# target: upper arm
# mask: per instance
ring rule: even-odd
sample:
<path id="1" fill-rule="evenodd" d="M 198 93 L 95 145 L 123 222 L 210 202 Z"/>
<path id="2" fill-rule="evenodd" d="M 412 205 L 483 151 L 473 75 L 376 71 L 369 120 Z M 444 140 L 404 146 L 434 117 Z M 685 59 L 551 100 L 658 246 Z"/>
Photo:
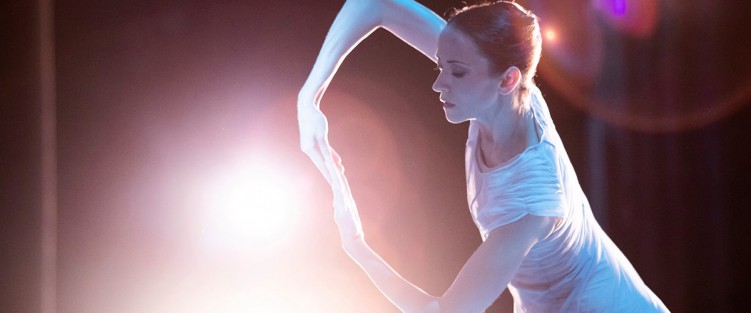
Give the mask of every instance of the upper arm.
<path id="1" fill-rule="evenodd" d="M 553 228 L 556 218 L 528 215 L 518 221 L 496 228 L 472 255 L 461 270 L 451 286 L 439 301 L 440 312 L 481 312 L 491 305 L 494 301 L 506 287 L 518 269 L 522 261 L 529 251 L 535 244 L 549 235 Z"/>

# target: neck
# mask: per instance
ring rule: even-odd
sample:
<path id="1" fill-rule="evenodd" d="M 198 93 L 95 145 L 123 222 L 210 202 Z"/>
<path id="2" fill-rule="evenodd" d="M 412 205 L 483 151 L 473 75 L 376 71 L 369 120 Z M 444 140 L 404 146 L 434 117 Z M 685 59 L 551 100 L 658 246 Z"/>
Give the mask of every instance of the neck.
<path id="1" fill-rule="evenodd" d="M 523 102 L 516 101 L 517 97 L 508 97 L 507 102 L 500 104 L 498 110 L 485 118 L 476 120 L 479 127 L 479 146 L 481 154 L 487 166 L 492 167 L 508 160 L 524 151 L 529 146 L 534 144 L 537 140 L 534 124 L 528 100 Z"/>

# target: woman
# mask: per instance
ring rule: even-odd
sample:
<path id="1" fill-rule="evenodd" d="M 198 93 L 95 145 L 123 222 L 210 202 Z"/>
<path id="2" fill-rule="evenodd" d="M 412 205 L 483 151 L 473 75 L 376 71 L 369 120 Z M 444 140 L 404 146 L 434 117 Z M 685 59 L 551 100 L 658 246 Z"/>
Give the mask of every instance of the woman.
<path id="1" fill-rule="evenodd" d="M 535 16 L 515 3 L 503 2 L 473 6 L 461 10 L 446 22 L 416 2 L 404 0 L 351 0 L 346 2 L 333 24 L 311 73 L 299 95 L 298 108 L 302 146 L 330 183 L 334 192 L 335 216 L 345 251 L 362 267 L 384 295 L 403 312 L 482 312 L 508 287 L 513 297 L 516 312 L 669 312 L 665 306 L 643 282 L 629 262 L 597 224 L 548 112 L 547 106 L 533 80 L 541 49 L 539 25 Z M 448 290 L 441 297 L 431 296 L 404 279 L 390 267 L 366 244 L 355 204 L 350 192 L 339 156 L 328 144 L 326 119 L 319 109 L 320 99 L 341 61 L 357 43 L 378 27 L 384 27 L 437 63 L 440 72 L 433 86 L 440 95 L 447 120 L 452 123 L 470 122 L 466 153 L 466 165 L 468 200 L 471 214 L 483 237 L 483 242 L 467 261 Z"/>

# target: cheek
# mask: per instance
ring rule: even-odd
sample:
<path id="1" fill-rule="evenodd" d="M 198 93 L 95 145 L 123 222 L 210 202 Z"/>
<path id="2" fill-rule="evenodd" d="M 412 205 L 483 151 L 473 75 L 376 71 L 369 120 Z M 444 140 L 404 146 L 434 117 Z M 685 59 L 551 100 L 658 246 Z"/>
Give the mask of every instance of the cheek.
<path id="1" fill-rule="evenodd" d="M 452 83 L 453 90 L 456 95 L 461 97 L 464 99 L 472 98 L 477 92 L 477 87 L 473 81 L 465 79 L 455 79 Z"/>
<path id="2" fill-rule="evenodd" d="M 488 79 L 489 78 L 479 75 L 468 75 L 462 78 L 450 78 L 445 81 L 454 101 L 462 104 L 465 106 L 473 107 L 489 101 L 490 99 L 495 93 L 497 89 Z"/>
<path id="3" fill-rule="evenodd" d="M 487 93 L 477 82 L 471 81 L 467 81 L 460 87 L 462 99 L 466 101 L 471 105 L 483 99 Z"/>
<path id="4" fill-rule="evenodd" d="M 473 91 L 476 97 L 481 98 L 486 100 L 490 100 L 499 94 L 498 86 L 497 86 L 491 81 L 487 79 L 479 80 L 474 83 L 474 89 Z"/>

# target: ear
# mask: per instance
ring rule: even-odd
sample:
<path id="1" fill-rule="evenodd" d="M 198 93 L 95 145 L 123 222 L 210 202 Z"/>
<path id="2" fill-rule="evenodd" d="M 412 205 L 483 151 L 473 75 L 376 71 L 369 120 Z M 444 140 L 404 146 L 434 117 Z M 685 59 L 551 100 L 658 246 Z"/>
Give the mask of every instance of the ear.
<path id="1" fill-rule="evenodd" d="M 519 69 L 515 66 L 510 66 L 501 76 L 501 82 L 499 88 L 499 92 L 503 95 L 507 95 L 514 91 L 520 83 L 521 79 L 521 73 Z"/>

